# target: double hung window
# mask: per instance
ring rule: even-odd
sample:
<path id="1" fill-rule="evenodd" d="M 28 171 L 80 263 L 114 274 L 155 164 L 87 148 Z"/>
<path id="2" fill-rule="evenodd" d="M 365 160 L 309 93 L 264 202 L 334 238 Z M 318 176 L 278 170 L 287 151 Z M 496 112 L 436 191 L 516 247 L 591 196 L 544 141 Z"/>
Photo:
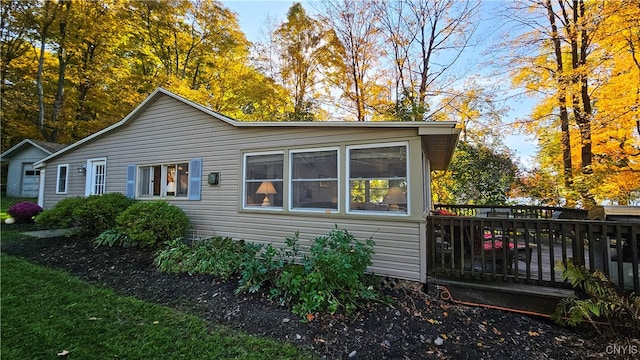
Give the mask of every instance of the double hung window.
<path id="1" fill-rule="evenodd" d="M 245 154 L 244 161 L 244 207 L 261 207 L 267 209 L 282 209 L 283 205 L 283 184 L 284 162 L 284 155 L 281 151 L 277 153 L 261 153 Z"/>
<path id="2" fill-rule="evenodd" d="M 337 149 L 322 149 L 318 150 L 291 151 L 290 155 L 291 163 L 291 209 L 312 209 L 328 211 L 334 210 L 338 210 L 338 153 Z"/>
<path id="3" fill-rule="evenodd" d="M 373 147 L 369 146 L 356 146 L 348 147 L 348 153 L 349 211 L 392 211 L 407 214 L 407 144 L 391 144 Z"/>

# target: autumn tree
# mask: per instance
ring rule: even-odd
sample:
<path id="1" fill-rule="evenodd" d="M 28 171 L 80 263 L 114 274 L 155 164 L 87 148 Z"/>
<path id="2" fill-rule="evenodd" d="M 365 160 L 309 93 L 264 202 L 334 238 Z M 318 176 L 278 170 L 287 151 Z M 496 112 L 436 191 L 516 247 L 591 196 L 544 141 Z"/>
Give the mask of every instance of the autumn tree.
<path id="1" fill-rule="evenodd" d="M 401 120 L 416 121 L 428 120 L 430 106 L 428 97 L 448 93 L 454 81 L 459 80 L 451 71 L 452 66 L 458 61 L 470 42 L 477 27 L 477 17 L 481 2 L 474 0 L 447 0 L 443 1 L 421 0 L 399 0 L 397 1 L 380 1 L 376 7 L 380 14 L 380 28 L 385 40 L 388 56 L 393 64 L 392 77 L 395 102 L 394 117 Z"/>
<path id="2" fill-rule="evenodd" d="M 163 86 L 189 99 L 236 118 L 274 120 L 282 119 L 282 104 L 288 100 L 288 95 L 281 87 L 252 68 L 248 62 L 248 42 L 240 30 L 236 16 L 217 1 L 62 0 L 58 1 L 28 1 L 2 1 L 2 148 L 7 148 L 26 137 L 69 143 L 93 133 L 120 120 L 154 89 Z"/>
<path id="3" fill-rule="evenodd" d="M 384 85 L 386 77 L 379 66 L 379 60 L 383 56 L 379 25 L 379 15 L 373 0 L 356 1 L 344 0 L 329 0 L 324 2 L 322 20 L 332 28 L 341 46 L 342 51 L 336 54 L 342 61 L 342 68 L 338 75 L 332 78 L 334 87 L 342 90 L 341 98 L 346 102 L 337 104 L 340 109 L 354 116 L 357 121 L 363 121 L 370 120 L 373 114 L 380 112 L 379 108 L 390 98 L 385 95 Z"/>
<path id="4" fill-rule="evenodd" d="M 497 99 L 499 90 L 490 85 L 480 85 L 478 77 L 471 77 L 465 83 L 461 90 L 451 91 L 441 99 L 437 106 L 438 112 L 433 115 L 434 120 L 457 121 L 462 130 L 461 139 L 466 142 L 473 141 L 489 145 L 496 143 L 500 144 L 505 132 L 509 130 L 503 122 L 503 118 L 509 108 L 499 105 Z"/>
<path id="5" fill-rule="evenodd" d="M 601 8 L 596 3 L 586 4 L 581 0 L 572 1 L 564 0 L 531 0 L 526 2 L 511 4 L 507 10 L 507 16 L 516 23 L 524 26 L 524 30 L 514 31 L 519 35 L 507 46 L 514 50 L 508 64 L 513 65 L 514 82 L 538 94 L 545 94 L 532 117 L 533 121 L 528 128 L 531 132 L 540 129 L 540 123 L 554 117 L 558 120 L 551 122 L 557 125 L 562 135 L 562 165 L 561 174 L 565 188 L 581 189 L 576 192 L 566 192 L 577 194 L 576 198 L 567 198 L 567 205 L 572 206 L 578 203 L 586 207 L 592 206 L 595 201 L 593 195 L 584 184 L 592 181 L 592 154 L 591 125 L 593 118 L 593 89 L 590 88 L 596 75 L 597 63 L 591 59 L 598 57 L 597 48 L 593 46 L 594 37 L 600 25 Z M 579 167 L 579 174 L 574 174 L 574 161 Z M 572 136 L 572 126 L 579 133 L 578 137 Z"/>
<path id="6" fill-rule="evenodd" d="M 562 188 L 559 194 L 567 205 L 589 208 L 597 202 L 608 201 L 627 204 L 638 191 L 638 185 L 637 164 L 633 156 L 637 151 L 637 138 L 633 133 L 634 104 L 637 104 L 637 72 L 633 55 L 638 39 L 630 41 L 638 30 L 638 5 L 634 1 L 602 2 L 555 0 L 530 0 L 523 9 L 513 6 L 508 9 L 508 17 L 518 23 L 526 25 L 514 42 L 506 45 L 513 51 L 509 61 L 513 66 L 514 82 L 541 97 L 526 128 L 539 138 L 540 151 L 537 161 L 548 168 L 538 168 L 545 174 L 555 174 Z M 559 146 L 563 151 L 550 151 L 547 146 Z M 558 130 L 560 137 L 547 131 L 548 127 Z"/>
<path id="7" fill-rule="evenodd" d="M 293 111 L 286 116 L 290 120 L 314 120 L 319 109 L 319 95 L 321 88 L 327 86 L 321 83 L 323 75 L 327 73 L 332 65 L 335 53 L 335 38 L 330 30 L 319 21 L 309 16 L 300 3 L 294 3 L 288 11 L 286 19 L 274 32 L 273 37 L 279 56 L 280 79 L 282 79 L 283 85 L 290 93 L 293 103 Z"/>

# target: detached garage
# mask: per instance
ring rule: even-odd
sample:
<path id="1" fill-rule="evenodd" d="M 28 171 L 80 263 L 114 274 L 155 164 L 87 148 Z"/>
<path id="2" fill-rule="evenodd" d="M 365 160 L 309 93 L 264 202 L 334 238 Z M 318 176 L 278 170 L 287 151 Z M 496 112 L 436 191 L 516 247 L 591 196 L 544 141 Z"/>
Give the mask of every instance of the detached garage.
<path id="1" fill-rule="evenodd" d="M 62 149 L 65 145 L 37 140 L 25 139 L 0 155 L 1 162 L 8 162 L 6 195 L 10 197 L 38 197 L 40 178 L 40 170 L 34 169 L 33 163 L 57 151 Z"/>

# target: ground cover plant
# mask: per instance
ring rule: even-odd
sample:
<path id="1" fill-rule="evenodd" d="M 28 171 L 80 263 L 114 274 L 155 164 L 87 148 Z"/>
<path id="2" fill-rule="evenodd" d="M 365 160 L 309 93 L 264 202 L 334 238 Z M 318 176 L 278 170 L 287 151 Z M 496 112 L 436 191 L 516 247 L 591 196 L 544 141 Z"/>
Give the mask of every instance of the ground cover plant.
<path id="1" fill-rule="evenodd" d="M 160 271 L 171 273 L 206 274 L 218 277 L 224 280 L 228 280 L 239 272 L 243 261 L 247 255 L 255 255 L 243 240 L 237 241 L 227 237 L 217 237 L 208 239 L 199 240 L 188 243 L 181 238 L 167 242 L 165 247 L 158 252 L 154 260 L 154 263 Z"/>
<path id="2" fill-rule="evenodd" d="M 265 359 L 310 359 L 312 355 L 303 353 L 292 345 L 252 336 L 244 335 L 221 326 L 210 327 L 201 319 L 169 308 L 118 295 L 111 290 L 91 286 L 64 273 L 37 266 L 20 259 L 3 254 L 1 259 L 2 273 L 2 301 L 1 350 L 3 358 L 10 359 L 33 358 L 97 359 L 122 358 L 145 359 L 176 359 L 180 358 L 199 359 Z"/>

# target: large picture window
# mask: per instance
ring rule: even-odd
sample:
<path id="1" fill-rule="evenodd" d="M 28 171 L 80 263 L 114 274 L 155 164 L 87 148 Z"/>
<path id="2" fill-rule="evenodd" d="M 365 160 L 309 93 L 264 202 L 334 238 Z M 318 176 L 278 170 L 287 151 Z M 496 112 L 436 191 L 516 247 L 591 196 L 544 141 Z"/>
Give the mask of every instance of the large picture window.
<path id="1" fill-rule="evenodd" d="M 368 147 L 360 146 L 348 147 L 349 210 L 354 212 L 365 211 L 408 213 L 407 200 L 407 144 L 393 144 L 374 147 Z"/>
<path id="2" fill-rule="evenodd" d="M 260 153 L 258 154 L 246 154 L 244 158 L 244 207 L 252 207 L 270 209 L 282 209 L 283 205 L 283 193 L 284 153 Z"/>
<path id="3" fill-rule="evenodd" d="M 337 149 L 318 150 L 291 151 L 290 155 L 291 167 L 291 209 L 308 209 L 329 211 L 338 210 L 338 153 Z"/>
<path id="4" fill-rule="evenodd" d="M 186 198 L 188 196 L 189 180 L 189 163 L 175 163 L 156 165 L 140 166 L 138 172 L 138 193 L 140 197 L 182 197 Z"/>

